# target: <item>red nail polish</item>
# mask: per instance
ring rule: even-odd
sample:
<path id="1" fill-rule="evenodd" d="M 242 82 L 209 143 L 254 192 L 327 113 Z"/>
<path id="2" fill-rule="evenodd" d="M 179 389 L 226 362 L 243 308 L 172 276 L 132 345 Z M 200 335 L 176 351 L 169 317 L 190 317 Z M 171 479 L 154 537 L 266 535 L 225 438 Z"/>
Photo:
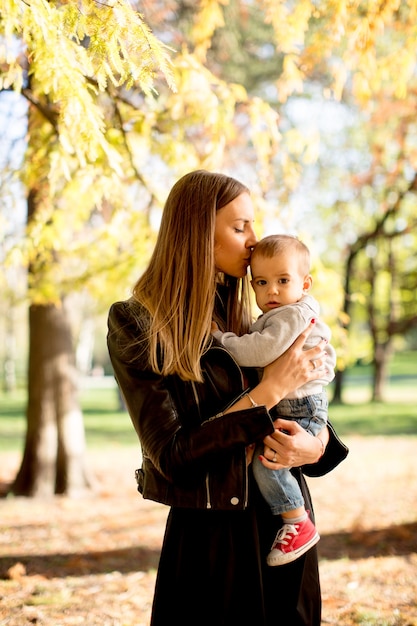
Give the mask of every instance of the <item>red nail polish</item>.
<path id="1" fill-rule="evenodd" d="M 312 324 L 315 324 L 316 322 L 315 318 L 312 318 L 311 321 Z"/>

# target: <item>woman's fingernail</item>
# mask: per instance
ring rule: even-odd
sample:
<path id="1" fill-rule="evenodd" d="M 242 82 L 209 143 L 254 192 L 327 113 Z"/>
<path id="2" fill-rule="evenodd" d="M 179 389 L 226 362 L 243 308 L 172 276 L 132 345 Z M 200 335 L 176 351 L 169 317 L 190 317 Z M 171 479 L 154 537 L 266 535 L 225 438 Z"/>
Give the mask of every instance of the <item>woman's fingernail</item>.
<path id="1" fill-rule="evenodd" d="M 311 324 L 315 324 L 316 322 L 315 318 L 312 318 L 311 320 Z"/>

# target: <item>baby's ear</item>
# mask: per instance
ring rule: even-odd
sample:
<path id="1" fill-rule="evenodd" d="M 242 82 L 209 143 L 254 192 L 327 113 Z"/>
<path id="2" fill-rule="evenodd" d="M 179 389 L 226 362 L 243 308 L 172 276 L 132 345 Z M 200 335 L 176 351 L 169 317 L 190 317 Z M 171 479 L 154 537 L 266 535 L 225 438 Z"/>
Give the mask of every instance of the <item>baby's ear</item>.
<path id="1" fill-rule="evenodd" d="M 313 282 L 312 276 L 311 275 L 307 275 L 304 279 L 303 284 L 303 289 L 306 293 L 307 292 L 311 289 Z"/>

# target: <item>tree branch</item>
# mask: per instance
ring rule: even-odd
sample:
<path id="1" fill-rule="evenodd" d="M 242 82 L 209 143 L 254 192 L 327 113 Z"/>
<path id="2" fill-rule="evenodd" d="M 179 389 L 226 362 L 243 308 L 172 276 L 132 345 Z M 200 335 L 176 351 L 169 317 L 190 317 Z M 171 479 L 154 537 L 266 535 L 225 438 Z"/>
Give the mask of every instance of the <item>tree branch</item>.
<path id="1" fill-rule="evenodd" d="M 43 116 L 52 126 L 58 134 L 58 125 L 57 123 L 58 119 L 58 115 L 55 108 L 51 106 L 47 106 L 42 103 L 36 98 L 33 95 L 32 91 L 28 88 L 22 88 L 22 94 Z"/>

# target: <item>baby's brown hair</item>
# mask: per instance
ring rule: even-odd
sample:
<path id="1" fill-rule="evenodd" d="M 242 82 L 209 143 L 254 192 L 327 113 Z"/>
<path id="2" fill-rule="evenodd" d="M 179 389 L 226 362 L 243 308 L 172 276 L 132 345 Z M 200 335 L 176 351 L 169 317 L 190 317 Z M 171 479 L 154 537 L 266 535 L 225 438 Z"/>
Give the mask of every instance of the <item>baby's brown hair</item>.
<path id="1" fill-rule="evenodd" d="M 295 236 L 284 234 L 275 234 L 264 237 L 256 245 L 251 256 L 251 262 L 253 262 L 254 258 L 261 256 L 265 258 L 270 258 L 292 250 L 298 254 L 300 261 L 302 272 L 306 274 L 310 271 L 310 252 L 307 246 Z"/>

